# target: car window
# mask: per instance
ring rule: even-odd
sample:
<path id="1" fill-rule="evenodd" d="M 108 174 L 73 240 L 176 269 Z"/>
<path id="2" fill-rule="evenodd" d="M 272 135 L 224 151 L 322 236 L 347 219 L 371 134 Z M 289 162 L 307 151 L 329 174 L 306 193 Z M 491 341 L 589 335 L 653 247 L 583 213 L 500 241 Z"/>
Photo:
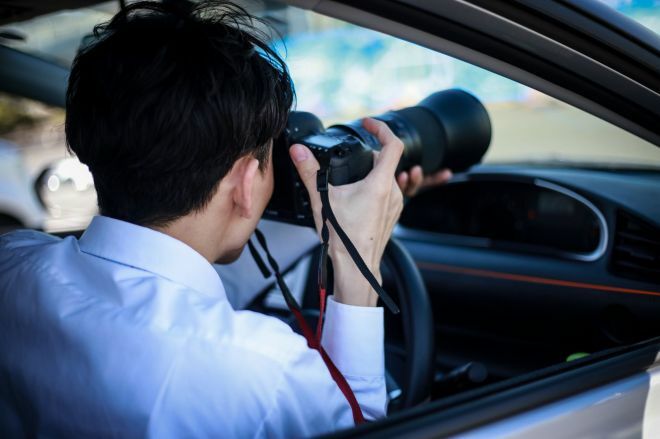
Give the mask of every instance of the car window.
<path id="1" fill-rule="evenodd" d="M 657 34 L 660 34 L 660 0 L 598 0 L 599 2 L 636 21 Z"/>
<path id="2" fill-rule="evenodd" d="M 393 37 L 311 12 L 270 2 L 261 4 L 247 3 L 248 7 L 271 22 L 283 38 L 273 38 L 273 43 L 283 55 L 289 66 L 297 91 L 297 109 L 314 112 L 326 125 L 414 105 L 433 92 L 450 88 L 465 89 L 482 101 L 491 115 L 493 138 L 484 163 L 525 163 L 580 166 L 634 167 L 660 170 L 660 148 L 596 117 L 524 85 L 460 60 Z M 52 164 L 56 176 L 41 182 L 41 198 L 46 197 L 47 212 L 44 227 L 50 230 L 83 227 L 95 211 L 95 195 L 85 168 L 73 160 L 57 163 L 67 157 L 63 132 L 63 110 L 4 94 L 0 99 L 0 138 L 12 143 L 20 151 L 29 181 L 34 182 L 46 165 Z M 118 2 L 109 2 L 89 8 L 55 13 L 0 28 L 18 38 L 2 39 L 0 43 L 69 66 L 84 37 L 90 34 L 95 24 L 109 19 L 118 7 Z M 650 23 L 657 23 L 658 10 L 647 6 L 656 0 L 609 2 L 620 9 Z"/>
<path id="3" fill-rule="evenodd" d="M 522 84 L 460 60 L 387 35 L 309 12 L 292 11 L 285 39 L 286 56 L 296 87 L 298 108 L 316 113 L 327 123 L 351 120 L 363 116 L 414 105 L 433 92 L 449 88 L 461 88 L 475 95 L 484 103 L 490 115 L 493 128 L 493 140 L 484 160 L 488 163 L 545 162 L 596 165 L 619 165 L 660 166 L 660 149 L 653 145 L 607 122 Z"/>

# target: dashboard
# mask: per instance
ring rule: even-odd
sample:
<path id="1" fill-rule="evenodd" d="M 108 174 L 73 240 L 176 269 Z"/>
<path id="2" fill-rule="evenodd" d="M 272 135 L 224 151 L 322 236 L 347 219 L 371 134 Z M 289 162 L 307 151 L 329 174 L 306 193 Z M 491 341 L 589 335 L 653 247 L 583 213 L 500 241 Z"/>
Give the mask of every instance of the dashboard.
<path id="1" fill-rule="evenodd" d="M 511 255 L 518 254 L 552 258 L 559 260 L 593 263 L 572 266 L 581 268 L 583 276 L 594 270 L 593 278 L 601 278 L 603 267 L 608 274 L 653 284 L 660 284 L 660 173 L 644 171 L 635 172 L 543 167 L 481 165 L 460 176 L 447 185 L 431 189 L 410 200 L 405 207 L 396 236 L 404 240 L 430 243 L 468 248 L 499 250 Z"/>
<path id="2" fill-rule="evenodd" d="M 448 184 L 427 190 L 407 202 L 394 235 L 406 246 L 422 273 L 430 296 L 437 327 L 439 369 L 449 369 L 471 361 L 483 362 L 492 376 L 506 377 L 562 362 L 573 352 L 594 352 L 660 335 L 660 221 L 660 172 L 507 165 L 480 165 L 455 178 Z"/>
<path id="3" fill-rule="evenodd" d="M 400 220 L 401 226 L 450 236 L 470 238 L 465 243 L 470 245 L 549 254 L 581 260 L 593 260 L 602 255 L 607 243 L 607 226 L 603 215 L 590 201 L 578 194 L 561 186 L 537 179 L 526 181 L 509 180 L 491 176 L 490 178 L 462 179 L 440 190 L 426 192 L 411 200 Z"/>

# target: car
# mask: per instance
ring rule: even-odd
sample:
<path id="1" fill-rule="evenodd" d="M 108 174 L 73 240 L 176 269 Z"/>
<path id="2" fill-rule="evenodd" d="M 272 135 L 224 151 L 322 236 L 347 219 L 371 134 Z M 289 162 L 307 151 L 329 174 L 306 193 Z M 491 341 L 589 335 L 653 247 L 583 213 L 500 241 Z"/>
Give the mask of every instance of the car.
<path id="1" fill-rule="evenodd" d="M 247 5 L 273 23 L 284 36 L 288 63 L 298 90 L 298 108 L 315 112 L 327 125 L 414 104 L 430 93 L 452 87 L 465 89 L 483 101 L 490 115 L 494 138 L 482 163 L 456 175 L 448 184 L 428 189 L 406 203 L 383 274 L 386 289 L 398 292 L 403 318 L 386 314 L 386 338 L 390 414 L 386 419 L 332 434 L 336 437 L 660 437 L 660 148 L 660 29 L 651 30 L 596 0 L 513 1 L 459 0 L 428 2 L 417 0 L 291 0 Z M 123 3 L 74 0 L 55 2 L 33 0 L 23 9 L 0 5 L 3 32 L 23 32 L 26 41 L 13 40 L 0 47 L 0 89 L 62 107 L 68 63 L 93 23 Z M 319 300 L 312 294 L 316 251 L 311 250 L 283 266 L 312 319 Z M 290 316 L 267 284 L 247 307 L 288 320 Z M 649 15 L 648 26 L 659 21 L 657 0 L 620 3 L 637 20 Z M 57 25 L 69 44 L 42 35 Z M 79 33 L 64 31 L 72 21 L 83 24 Z M 73 12 L 58 10 L 86 6 Z M 60 234 L 81 233 L 74 228 Z"/>
<path id="2" fill-rule="evenodd" d="M 16 146 L 4 140 L 0 140 L 0 234 L 19 228 L 41 228 L 45 217 L 45 210 L 38 200 L 30 177 L 26 172 L 22 158 Z"/>

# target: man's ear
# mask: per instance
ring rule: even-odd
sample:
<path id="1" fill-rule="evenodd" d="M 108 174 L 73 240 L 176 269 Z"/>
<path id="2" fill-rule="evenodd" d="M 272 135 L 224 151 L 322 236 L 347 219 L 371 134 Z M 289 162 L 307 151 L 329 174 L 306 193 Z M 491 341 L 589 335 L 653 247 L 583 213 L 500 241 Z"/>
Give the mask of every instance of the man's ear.
<path id="1" fill-rule="evenodd" d="M 236 206 L 241 217 L 250 218 L 253 214 L 253 191 L 259 167 L 259 161 L 255 158 L 251 156 L 244 156 L 235 163 L 236 167 L 235 172 L 236 183 L 233 190 L 233 199 Z"/>

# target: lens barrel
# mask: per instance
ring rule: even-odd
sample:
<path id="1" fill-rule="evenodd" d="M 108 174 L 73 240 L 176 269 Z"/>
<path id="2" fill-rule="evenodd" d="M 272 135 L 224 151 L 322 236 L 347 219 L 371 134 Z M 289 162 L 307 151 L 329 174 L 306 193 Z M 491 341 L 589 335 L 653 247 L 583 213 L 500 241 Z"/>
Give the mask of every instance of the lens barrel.
<path id="1" fill-rule="evenodd" d="M 385 122 L 393 132 L 404 144 L 404 150 L 398 171 L 408 170 L 415 165 L 421 165 L 425 174 L 430 174 L 440 169 L 447 168 L 460 172 L 479 162 L 487 150 L 491 140 L 491 123 L 486 109 L 478 99 L 468 92 L 458 89 L 451 89 L 432 94 L 415 106 L 385 113 L 373 117 Z M 346 124 L 335 125 L 327 129 L 329 133 L 349 133 L 357 137 L 374 150 L 379 150 L 381 146 L 375 137 L 363 128 L 360 119 Z"/>

